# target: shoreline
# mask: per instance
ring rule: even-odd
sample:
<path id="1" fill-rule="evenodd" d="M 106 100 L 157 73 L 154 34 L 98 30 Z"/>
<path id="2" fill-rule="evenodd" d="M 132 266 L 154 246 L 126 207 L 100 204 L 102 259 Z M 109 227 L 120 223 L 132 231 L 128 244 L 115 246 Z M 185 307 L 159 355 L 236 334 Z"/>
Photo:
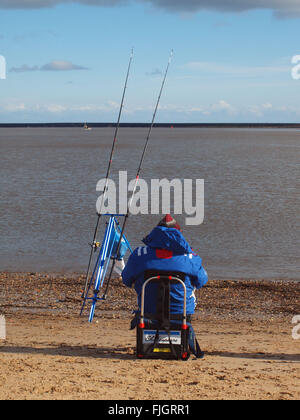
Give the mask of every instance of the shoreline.
<path id="1" fill-rule="evenodd" d="M 194 317 L 202 315 L 220 317 L 226 317 L 229 313 L 231 317 L 249 319 L 268 319 L 268 317 L 285 317 L 300 314 L 300 281 L 275 280 L 209 280 L 206 286 L 196 291 L 197 305 Z M 68 308 L 73 315 L 80 310 L 82 302 L 81 295 L 86 275 L 82 273 L 8 272 L 0 272 L 0 313 L 9 311 L 14 308 L 22 312 L 34 308 L 46 311 L 53 310 L 57 312 L 61 312 Z M 108 300 L 99 302 L 98 306 L 105 311 L 111 310 L 127 312 L 129 317 L 136 308 L 136 296 L 135 291 L 124 286 L 120 278 L 112 278 Z"/>
<path id="2" fill-rule="evenodd" d="M 7 269 L 0 270 L 0 278 L 4 275 L 10 276 L 15 275 L 40 276 L 44 277 L 45 276 L 55 277 L 66 276 L 72 278 L 76 277 L 81 278 L 86 276 L 85 272 L 81 270 L 72 270 L 64 269 L 58 270 L 44 269 L 32 271 L 30 270 L 21 270 L 11 269 L 5 268 Z M 300 274 L 299 278 L 289 277 L 269 277 L 265 276 L 255 277 L 248 276 L 242 277 L 235 276 L 237 277 L 230 276 L 226 277 L 222 276 L 222 277 L 215 276 L 208 281 L 215 282 L 247 282 L 280 283 L 296 283 L 294 284 L 300 283 Z"/>
<path id="3" fill-rule="evenodd" d="M 154 128 L 257 128 L 292 129 L 300 129 L 300 123 L 234 123 L 177 123 L 167 122 L 165 123 L 154 123 Z M 84 123 L 80 122 L 75 122 L 37 123 L 30 122 L 26 123 L 0 123 L 0 128 L 84 128 Z M 93 122 L 87 122 L 89 128 L 115 128 L 118 124 L 115 122 L 105 122 L 101 123 Z M 151 124 L 147 122 L 136 123 L 132 122 L 124 123 L 124 122 L 119 125 L 122 128 L 149 128 Z"/>

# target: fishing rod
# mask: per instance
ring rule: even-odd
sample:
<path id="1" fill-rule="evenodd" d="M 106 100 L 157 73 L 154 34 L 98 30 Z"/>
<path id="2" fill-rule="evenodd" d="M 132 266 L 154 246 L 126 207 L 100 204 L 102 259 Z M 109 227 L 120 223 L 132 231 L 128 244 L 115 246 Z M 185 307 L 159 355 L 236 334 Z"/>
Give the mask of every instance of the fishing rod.
<path id="1" fill-rule="evenodd" d="M 117 249 L 116 254 L 118 254 L 124 234 L 126 225 L 129 215 L 131 206 L 140 176 L 141 171 L 145 156 L 146 152 L 149 142 L 155 119 L 163 90 L 171 62 L 173 54 L 173 50 L 172 49 L 170 55 L 163 79 L 156 104 L 151 123 L 146 139 L 137 171 L 135 182 L 131 198 L 128 204 L 127 213 L 125 214 Z M 106 287 L 105 291 L 103 295 L 103 299 L 107 298 L 108 289 L 116 261 L 114 258 L 112 265 Z"/>
<path id="2" fill-rule="evenodd" d="M 128 66 L 122 97 L 120 105 L 118 117 L 113 139 L 107 170 L 105 181 L 105 185 L 103 191 L 99 212 L 97 212 L 97 219 L 93 237 L 86 275 L 84 289 L 81 296 L 82 300 L 85 297 L 87 290 L 88 283 L 93 252 L 95 252 L 98 246 L 96 240 L 97 235 L 100 223 L 101 216 L 102 212 L 101 212 L 104 201 L 105 195 L 107 193 L 109 176 L 111 168 L 118 133 L 120 125 L 121 116 L 123 108 L 125 95 L 127 87 L 131 66 L 133 58 L 133 48 L 132 48 Z"/>

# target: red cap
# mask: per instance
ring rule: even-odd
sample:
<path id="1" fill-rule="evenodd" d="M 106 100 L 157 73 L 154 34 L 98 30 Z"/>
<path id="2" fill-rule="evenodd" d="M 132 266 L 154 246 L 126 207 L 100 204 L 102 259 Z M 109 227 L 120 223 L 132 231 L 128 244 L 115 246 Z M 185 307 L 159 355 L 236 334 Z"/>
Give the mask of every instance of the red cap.
<path id="1" fill-rule="evenodd" d="M 164 218 L 158 223 L 158 226 L 161 226 L 170 228 L 174 228 L 180 231 L 181 230 L 180 226 L 176 221 L 170 214 L 166 214 Z"/>

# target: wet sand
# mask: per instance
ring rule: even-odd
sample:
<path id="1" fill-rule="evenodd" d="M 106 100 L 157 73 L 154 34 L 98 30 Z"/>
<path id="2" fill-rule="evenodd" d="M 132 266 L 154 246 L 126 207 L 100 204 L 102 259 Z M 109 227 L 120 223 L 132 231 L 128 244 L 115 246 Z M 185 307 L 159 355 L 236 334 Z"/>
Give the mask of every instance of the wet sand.
<path id="1" fill-rule="evenodd" d="M 88 399 L 111 400 L 172 400 L 229 399 L 276 399 L 295 400 L 300 398 L 300 341 L 292 338 L 292 318 L 300 313 L 300 283 L 256 281 L 210 281 L 206 287 L 197 292 L 198 305 L 193 324 L 200 344 L 206 355 L 203 361 L 192 357 L 186 362 L 179 361 L 141 360 L 135 359 L 135 332 L 129 330 L 129 324 L 135 304 L 135 292 L 122 286 L 118 279 L 113 280 L 108 300 L 98 304 L 93 324 L 87 323 L 88 309 L 80 318 L 81 292 L 84 276 L 79 274 L 0 273 L 0 313 L 6 317 L 7 340 L 0 340 L 0 399 Z"/>

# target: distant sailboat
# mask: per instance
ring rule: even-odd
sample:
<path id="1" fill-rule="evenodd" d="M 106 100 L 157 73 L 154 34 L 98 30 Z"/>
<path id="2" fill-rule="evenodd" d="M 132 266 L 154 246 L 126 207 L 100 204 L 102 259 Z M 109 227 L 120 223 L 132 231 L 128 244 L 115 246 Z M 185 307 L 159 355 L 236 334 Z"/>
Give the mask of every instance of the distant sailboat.
<path id="1" fill-rule="evenodd" d="M 87 130 L 92 130 L 92 128 L 88 127 L 87 123 L 84 124 L 84 129 Z"/>

